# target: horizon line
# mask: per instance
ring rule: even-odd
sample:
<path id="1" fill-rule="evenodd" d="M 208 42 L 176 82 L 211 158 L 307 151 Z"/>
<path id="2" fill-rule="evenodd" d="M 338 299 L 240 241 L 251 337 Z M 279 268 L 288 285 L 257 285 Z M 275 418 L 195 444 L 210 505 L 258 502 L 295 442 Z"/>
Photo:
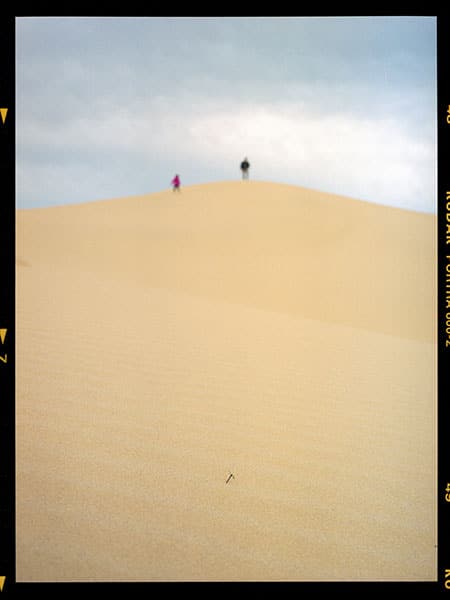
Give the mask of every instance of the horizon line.
<path id="1" fill-rule="evenodd" d="M 427 210 L 421 210 L 397 205 L 393 203 L 375 201 L 353 196 L 349 196 L 342 193 L 285 182 L 270 180 L 251 179 L 247 180 L 237 179 L 225 179 L 221 180 L 184 184 L 181 181 L 181 190 L 197 187 L 234 184 L 239 185 L 250 185 L 257 184 L 296 188 L 303 190 L 336 197 L 357 202 L 415 213 L 437 216 L 437 209 Z M 54 208 L 73 207 L 96 203 L 120 201 L 130 199 L 146 196 L 150 196 L 173 192 L 170 185 L 161 189 L 148 192 L 135 193 L 117 196 L 101 197 L 88 200 L 72 201 L 63 201 L 51 204 L 32 206 L 15 206 L 16 211 L 42 210 Z"/>

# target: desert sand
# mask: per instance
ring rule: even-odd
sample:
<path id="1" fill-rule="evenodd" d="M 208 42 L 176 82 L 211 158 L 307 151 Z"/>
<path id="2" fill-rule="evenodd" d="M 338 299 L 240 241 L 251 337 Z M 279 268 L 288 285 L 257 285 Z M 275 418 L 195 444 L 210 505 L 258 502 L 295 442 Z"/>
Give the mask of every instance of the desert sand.
<path id="1" fill-rule="evenodd" d="M 436 217 L 287 185 L 249 181 L 197 185 L 159 193 L 66 206 L 17 211 L 16 327 L 17 581 L 427 581 L 436 580 L 436 366 L 435 311 Z"/>

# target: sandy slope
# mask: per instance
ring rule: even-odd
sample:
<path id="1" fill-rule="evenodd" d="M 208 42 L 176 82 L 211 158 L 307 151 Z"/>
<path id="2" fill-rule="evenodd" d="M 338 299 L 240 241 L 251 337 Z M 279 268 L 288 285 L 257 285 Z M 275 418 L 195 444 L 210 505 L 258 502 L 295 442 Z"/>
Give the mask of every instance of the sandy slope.
<path id="1" fill-rule="evenodd" d="M 435 459 L 435 218 L 294 187 L 266 183 L 240 182 L 203 185 L 139 197 L 17 212 L 17 580 L 137 580 L 431 580 L 436 578 Z"/>

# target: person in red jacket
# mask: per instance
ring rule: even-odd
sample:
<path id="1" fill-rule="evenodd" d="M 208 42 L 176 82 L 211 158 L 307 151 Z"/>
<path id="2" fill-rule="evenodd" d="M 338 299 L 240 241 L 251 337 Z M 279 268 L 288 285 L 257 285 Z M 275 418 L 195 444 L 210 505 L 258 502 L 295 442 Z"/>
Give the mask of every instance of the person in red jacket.
<path id="1" fill-rule="evenodd" d="M 176 174 L 171 183 L 173 187 L 173 191 L 180 191 L 180 185 L 181 185 L 179 176 L 180 175 Z"/>

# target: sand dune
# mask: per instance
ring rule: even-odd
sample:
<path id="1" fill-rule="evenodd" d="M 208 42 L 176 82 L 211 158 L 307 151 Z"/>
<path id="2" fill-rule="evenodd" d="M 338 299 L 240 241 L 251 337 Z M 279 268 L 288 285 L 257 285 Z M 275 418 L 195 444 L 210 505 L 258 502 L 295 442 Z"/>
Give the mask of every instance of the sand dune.
<path id="1" fill-rule="evenodd" d="M 207 581 L 434 580 L 436 576 L 436 474 L 435 217 L 285 185 L 256 182 L 231 182 L 185 187 L 179 195 L 170 192 L 53 208 L 17 211 L 17 581 Z"/>

